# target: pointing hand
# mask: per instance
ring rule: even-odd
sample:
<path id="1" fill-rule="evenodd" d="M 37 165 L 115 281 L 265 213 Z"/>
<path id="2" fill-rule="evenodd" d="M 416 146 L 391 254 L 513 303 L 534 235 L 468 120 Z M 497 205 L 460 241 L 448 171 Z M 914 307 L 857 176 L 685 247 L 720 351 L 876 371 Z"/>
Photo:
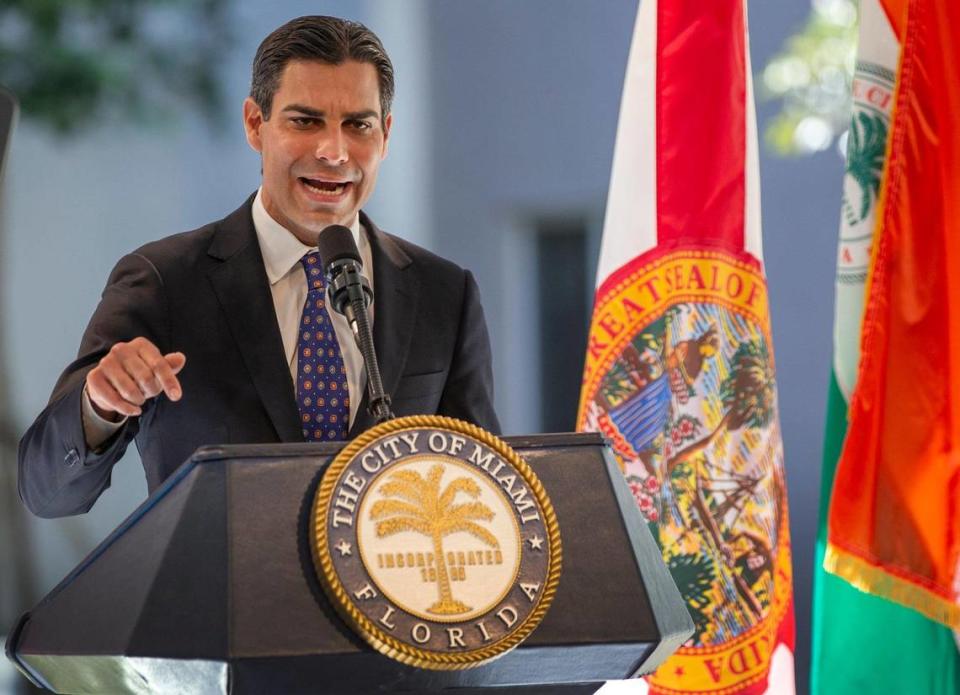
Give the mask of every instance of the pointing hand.
<path id="1" fill-rule="evenodd" d="M 122 416 L 139 416 L 142 412 L 141 406 L 148 400 L 163 392 L 172 401 L 178 401 L 182 395 L 182 389 L 176 376 L 185 365 L 186 357 L 180 351 L 162 355 L 157 347 L 145 338 L 139 337 L 129 342 L 114 344 L 110 351 L 86 377 L 86 388 L 91 402 L 98 414 L 109 420 L 120 420 Z"/>

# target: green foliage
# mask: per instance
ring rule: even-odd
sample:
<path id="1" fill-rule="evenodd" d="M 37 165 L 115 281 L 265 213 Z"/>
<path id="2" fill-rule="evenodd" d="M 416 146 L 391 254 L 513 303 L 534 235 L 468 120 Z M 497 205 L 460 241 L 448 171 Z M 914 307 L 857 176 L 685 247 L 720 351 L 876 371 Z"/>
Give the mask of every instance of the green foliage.
<path id="1" fill-rule="evenodd" d="M 220 115 L 222 100 L 216 68 L 229 50 L 231 42 L 225 15 L 226 0 L 0 0 L 0 82 L 19 97 L 23 116 L 60 134 L 73 134 L 109 116 L 141 123 L 165 122 L 187 106 L 197 107 L 210 118 Z"/>
<path id="2" fill-rule="evenodd" d="M 629 397 L 636 389 L 627 372 L 627 368 L 622 362 L 616 361 L 611 366 L 608 373 L 601 383 L 600 389 L 603 395 L 614 407 Z"/>
<path id="3" fill-rule="evenodd" d="M 693 475 L 693 469 L 687 462 L 683 461 L 676 464 L 670 474 L 671 480 L 678 481 L 688 478 Z"/>
<path id="4" fill-rule="evenodd" d="M 765 343 L 760 340 L 740 343 L 732 359 L 730 375 L 721 383 L 720 395 L 729 417 L 728 429 L 735 430 L 741 427 L 763 427 L 768 424 L 775 410 L 775 385 L 772 367 Z"/>
<path id="5" fill-rule="evenodd" d="M 769 61 L 762 73 L 760 96 L 781 102 L 780 112 L 766 125 L 765 142 L 775 152 L 782 155 L 803 155 L 827 149 L 849 126 L 852 99 L 851 92 L 857 37 L 857 5 L 855 0 L 814 0 L 810 16 L 802 29 L 787 40 L 784 49 Z"/>
<path id="6" fill-rule="evenodd" d="M 671 575 L 682 595 L 695 625 L 695 632 L 692 639 L 696 643 L 700 643 L 702 635 L 709 625 L 710 621 L 705 609 L 710 605 L 710 595 L 715 577 L 715 571 L 713 563 L 708 557 L 700 554 L 683 554 L 674 556 L 667 562 Z"/>

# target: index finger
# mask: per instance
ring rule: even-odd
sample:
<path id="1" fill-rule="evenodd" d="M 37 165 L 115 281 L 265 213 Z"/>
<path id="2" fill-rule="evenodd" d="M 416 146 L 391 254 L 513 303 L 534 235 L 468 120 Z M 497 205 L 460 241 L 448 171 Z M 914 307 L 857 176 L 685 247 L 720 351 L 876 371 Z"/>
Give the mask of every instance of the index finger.
<path id="1" fill-rule="evenodd" d="M 164 392 L 170 400 L 175 401 L 179 400 L 183 394 L 179 381 L 169 365 L 155 345 L 148 341 L 144 341 L 138 348 L 138 353 L 157 378 Z"/>

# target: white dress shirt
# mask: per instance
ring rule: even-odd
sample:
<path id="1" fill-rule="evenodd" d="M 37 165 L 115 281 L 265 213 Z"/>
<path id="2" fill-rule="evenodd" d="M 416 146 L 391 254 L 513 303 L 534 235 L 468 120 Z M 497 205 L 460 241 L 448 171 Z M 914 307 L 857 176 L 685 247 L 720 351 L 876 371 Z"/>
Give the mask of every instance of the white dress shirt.
<path id="1" fill-rule="evenodd" d="M 300 259 L 306 254 L 318 248 L 305 245 L 269 215 L 262 202 L 260 189 L 252 203 L 252 217 L 271 292 L 286 359 L 294 385 L 294 398 L 297 378 L 297 345 L 301 318 L 308 291 L 306 278 Z M 366 374 L 362 356 L 345 316 L 332 310 L 332 304 L 327 301 L 346 371 L 350 405 L 350 425 L 355 420 L 366 384 Z M 84 388 L 82 403 L 82 419 L 85 437 L 88 447 L 95 449 L 106 441 L 122 426 L 126 418 L 113 422 L 100 417 L 94 409 Z M 361 229 L 358 215 L 350 225 L 363 265 L 364 273 L 373 289 L 372 255 L 367 233 Z M 373 321 L 373 304 L 369 307 L 371 326 Z"/>
<path id="2" fill-rule="evenodd" d="M 263 205 L 259 190 L 252 207 L 253 219 L 270 287 L 287 361 L 294 385 L 297 379 L 297 345 L 301 318 L 308 291 L 307 281 L 300 259 L 306 254 L 318 248 L 305 245 L 270 216 Z M 327 303 L 345 366 L 350 397 L 350 425 L 354 422 L 366 383 L 366 374 L 362 355 L 345 316 L 334 311 L 329 300 Z M 372 255 L 366 233 L 361 233 L 358 215 L 350 226 L 361 257 L 364 273 L 373 289 Z M 373 324 L 373 304 L 368 309 Z"/>

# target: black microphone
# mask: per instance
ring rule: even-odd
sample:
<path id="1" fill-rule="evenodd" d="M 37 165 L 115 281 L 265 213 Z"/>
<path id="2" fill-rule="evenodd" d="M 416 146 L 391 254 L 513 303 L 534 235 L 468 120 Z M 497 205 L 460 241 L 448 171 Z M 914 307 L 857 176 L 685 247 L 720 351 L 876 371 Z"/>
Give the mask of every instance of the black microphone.
<path id="1" fill-rule="evenodd" d="M 385 393 L 375 351 L 367 308 L 374 296 L 368 281 L 362 274 L 362 262 L 351 229 L 341 225 L 327 226 L 318 236 L 317 245 L 320 257 L 324 265 L 331 300 L 336 311 L 347 318 L 365 363 L 368 377 L 369 411 L 378 424 L 394 417 L 390 409 L 390 397 Z"/>

